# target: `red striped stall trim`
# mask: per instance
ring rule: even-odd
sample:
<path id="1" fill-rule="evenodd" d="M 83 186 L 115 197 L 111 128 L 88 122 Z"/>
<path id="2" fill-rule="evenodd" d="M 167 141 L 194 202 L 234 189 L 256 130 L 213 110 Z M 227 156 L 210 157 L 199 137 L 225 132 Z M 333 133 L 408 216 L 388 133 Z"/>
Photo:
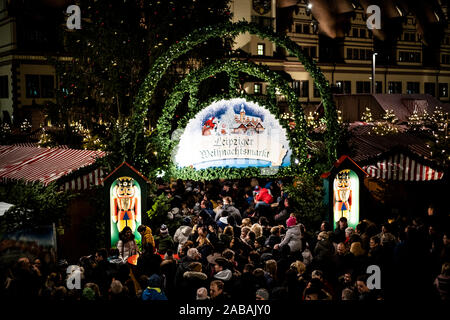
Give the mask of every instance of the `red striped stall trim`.
<path id="1" fill-rule="evenodd" d="M 390 156 L 386 159 L 378 161 L 376 164 L 363 166 L 363 168 L 371 177 L 385 180 L 408 181 L 429 181 L 442 180 L 444 173 L 425 165 L 423 165 L 403 154 L 396 154 L 395 156 Z"/>
<path id="2" fill-rule="evenodd" d="M 66 182 L 63 187 L 63 190 L 68 191 L 75 191 L 86 190 L 91 188 L 94 186 L 103 185 L 102 180 L 104 177 L 104 173 L 102 169 L 101 168 L 97 168 L 91 172 L 82 176 L 76 178 L 71 180 L 71 181 Z"/>
<path id="3" fill-rule="evenodd" d="M 51 148 L 24 147 L 18 146 L 0 146 L 0 180 L 5 182 L 8 181 L 15 181 L 23 179 L 27 182 L 39 182 L 45 185 L 57 180 L 66 175 L 79 169 L 93 164 L 98 157 L 103 157 L 106 152 L 99 151 Z M 65 183 L 65 187 L 70 186 L 74 187 L 73 182 Z M 82 190 L 81 179 L 78 183 L 78 190 Z"/>

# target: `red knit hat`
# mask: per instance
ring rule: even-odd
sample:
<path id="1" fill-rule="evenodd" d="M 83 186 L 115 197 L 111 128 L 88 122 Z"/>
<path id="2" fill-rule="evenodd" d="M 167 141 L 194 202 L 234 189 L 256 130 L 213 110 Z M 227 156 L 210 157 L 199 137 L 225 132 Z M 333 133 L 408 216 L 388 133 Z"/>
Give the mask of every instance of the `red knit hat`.
<path id="1" fill-rule="evenodd" d="M 286 224 L 288 228 L 289 227 L 293 226 L 297 224 L 297 221 L 295 217 L 292 216 L 290 217 L 286 220 Z"/>

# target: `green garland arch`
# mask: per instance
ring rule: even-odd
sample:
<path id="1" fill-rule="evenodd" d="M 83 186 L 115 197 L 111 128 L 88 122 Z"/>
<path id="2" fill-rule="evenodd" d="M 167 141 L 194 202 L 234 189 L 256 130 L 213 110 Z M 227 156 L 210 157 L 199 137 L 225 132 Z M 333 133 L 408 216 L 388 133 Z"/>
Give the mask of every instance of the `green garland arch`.
<path id="1" fill-rule="evenodd" d="M 293 154 L 303 166 L 308 162 L 307 154 L 306 141 L 307 137 L 306 124 L 302 108 L 293 90 L 282 77 L 265 66 L 261 66 L 250 62 L 246 62 L 238 60 L 229 60 L 227 61 L 217 61 L 207 66 L 190 73 L 179 83 L 175 87 L 166 102 L 161 116 L 157 125 L 157 135 L 155 139 L 155 143 L 159 148 L 158 157 L 160 166 L 169 165 L 171 160 L 170 153 L 175 143 L 169 139 L 170 124 L 177 106 L 182 100 L 186 92 L 191 93 L 191 100 L 189 100 L 189 111 L 183 118 L 179 120 L 178 128 L 184 127 L 187 123 L 189 119 L 193 117 L 207 105 L 198 103 L 198 101 L 194 96 L 194 103 L 191 103 L 192 99 L 192 92 L 195 95 L 196 89 L 202 81 L 211 76 L 221 72 L 225 72 L 232 75 L 238 71 L 260 78 L 267 82 L 273 87 L 278 88 L 286 97 L 291 110 L 294 110 L 294 118 L 296 122 L 295 128 L 291 131 L 287 121 L 279 118 L 279 110 L 273 102 L 259 99 L 258 104 L 267 108 L 281 123 L 286 130 L 290 142 L 293 142 L 291 146 Z M 247 100 L 255 100 L 249 96 L 245 95 Z M 231 94 L 227 97 L 234 97 L 239 96 L 236 94 Z"/>
<path id="2" fill-rule="evenodd" d="M 278 34 L 270 28 L 266 28 L 244 21 L 235 23 L 229 22 L 212 26 L 201 28 L 191 33 L 182 40 L 173 45 L 163 54 L 156 60 L 141 87 L 136 98 L 134 106 L 135 110 L 130 121 L 130 130 L 124 134 L 129 134 L 132 142 L 132 147 L 131 154 L 137 156 L 136 150 L 138 139 L 142 132 L 135 129 L 143 127 L 146 114 L 156 88 L 159 82 L 173 61 L 205 41 L 214 38 L 219 38 L 227 36 L 235 36 L 242 33 L 248 32 L 261 38 L 269 40 L 277 45 L 286 49 L 291 55 L 296 56 L 303 65 L 306 71 L 308 71 L 320 93 L 324 108 L 327 127 L 325 134 L 325 141 L 328 152 L 328 163 L 334 162 L 337 157 L 337 147 L 340 139 L 341 131 L 337 119 L 337 114 L 329 85 L 320 69 L 310 57 L 304 53 L 300 46 L 286 36 Z M 195 89 L 190 91 L 193 101 L 189 104 L 195 104 Z M 128 141 L 129 139 L 125 137 L 122 141 Z M 299 148 L 305 148 L 303 145 Z M 294 110 L 290 110 L 295 114 Z"/>

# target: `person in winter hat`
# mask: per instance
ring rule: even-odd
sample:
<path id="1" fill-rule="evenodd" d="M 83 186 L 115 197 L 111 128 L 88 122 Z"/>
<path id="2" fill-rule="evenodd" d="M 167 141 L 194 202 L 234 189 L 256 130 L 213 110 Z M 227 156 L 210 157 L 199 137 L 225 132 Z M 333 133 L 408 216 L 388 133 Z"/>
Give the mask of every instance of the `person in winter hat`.
<path id="1" fill-rule="evenodd" d="M 162 254 L 166 253 L 168 249 L 172 249 L 173 251 L 174 243 L 174 242 L 168 231 L 167 225 L 163 224 L 160 229 L 160 235 L 155 238 L 155 242 L 157 243 L 158 252 Z"/>
<path id="2" fill-rule="evenodd" d="M 201 287 L 205 287 L 208 283 L 208 278 L 206 274 L 202 272 L 202 264 L 199 262 L 193 262 L 188 266 L 189 270 L 183 274 L 183 279 L 179 288 L 182 291 L 183 299 L 191 301 L 195 300 L 196 298 L 197 289 Z"/>
<path id="3" fill-rule="evenodd" d="M 151 275 L 148 281 L 148 285 L 146 289 L 143 291 L 142 296 L 142 300 L 145 301 L 166 300 L 168 300 L 161 288 L 162 286 L 162 280 L 160 276 L 156 274 L 152 274 L 154 275 Z"/>
<path id="4" fill-rule="evenodd" d="M 202 287 L 197 290 L 196 299 L 197 300 L 208 300 L 211 298 L 208 295 L 208 290 L 204 287 Z"/>
<path id="5" fill-rule="evenodd" d="M 274 249 L 282 248 L 283 246 L 288 245 L 291 253 L 298 252 L 302 252 L 302 234 L 300 226 L 297 222 L 296 218 L 293 215 L 286 220 L 287 230 L 283 240 L 278 244 L 274 245 Z"/>

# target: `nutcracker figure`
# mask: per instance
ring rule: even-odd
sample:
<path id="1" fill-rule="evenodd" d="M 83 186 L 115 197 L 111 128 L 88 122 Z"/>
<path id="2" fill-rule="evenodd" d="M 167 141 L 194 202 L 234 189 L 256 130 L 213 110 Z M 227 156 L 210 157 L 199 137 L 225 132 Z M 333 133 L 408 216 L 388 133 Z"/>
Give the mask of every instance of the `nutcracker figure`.
<path id="1" fill-rule="evenodd" d="M 348 219 L 351 212 L 352 198 L 352 193 L 350 181 L 350 170 L 346 169 L 339 172 L 336 177 L 334 181 L 334 198 L 335 204 L 334 211 L 339 214 L 339 218 L 344 217 Z"/>
<path id="2" fill-rule="evenodd" d="M 113 188 L 112 209 L 112 214 L 111 214 L 113 222 L 117 224 L 118 232 L 122 232 L 123 228 L 127 226 L 131 228 L 134 234 L 136 230 L 136 224 L 139 214 L 139 202 L 138 195 L 139 197 L 139 192 L 138 188 L 134 185 L 134 179 L 130 177 L 121 177 L 117 179 L 117 185 Z"/>

